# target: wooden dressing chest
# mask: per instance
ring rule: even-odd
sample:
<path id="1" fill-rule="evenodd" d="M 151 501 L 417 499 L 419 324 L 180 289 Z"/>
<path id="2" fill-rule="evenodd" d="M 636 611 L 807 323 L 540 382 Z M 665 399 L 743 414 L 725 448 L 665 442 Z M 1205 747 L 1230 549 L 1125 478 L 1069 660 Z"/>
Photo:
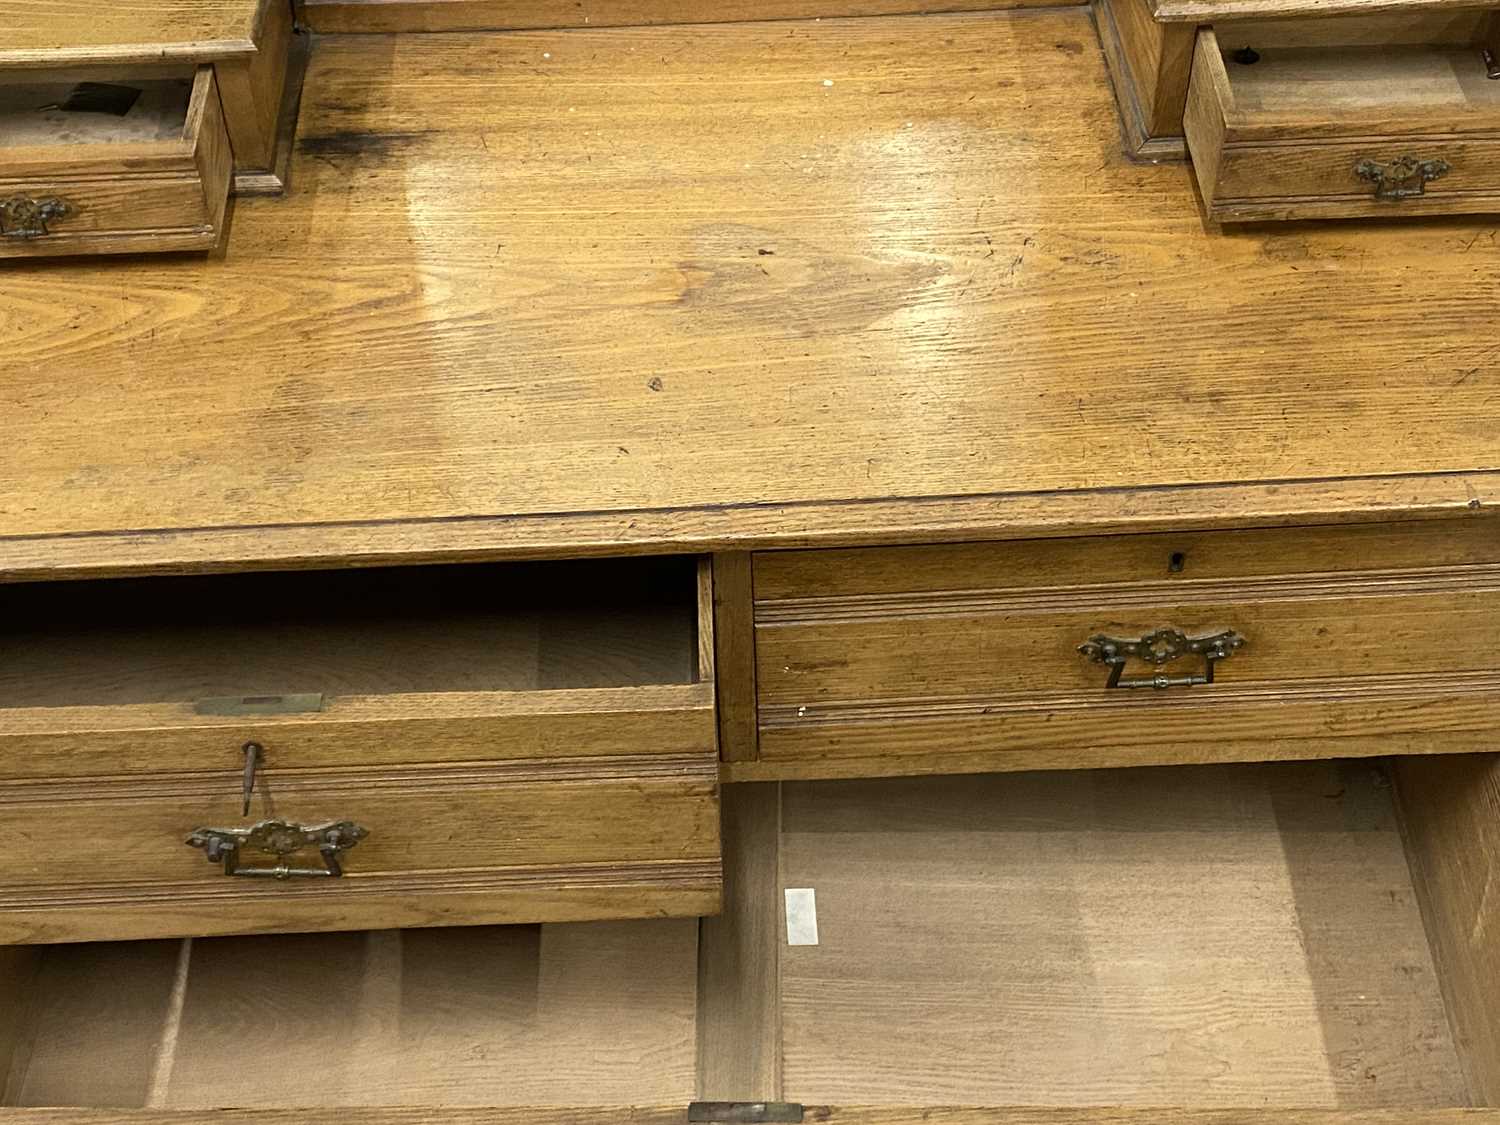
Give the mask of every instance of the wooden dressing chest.
<path id="1" fill-rule="evenodd" d="M 1500 1121 L 1500 387 L 1496 232 L 1472 217 L 1207 229 L 1190 167 L 1129 159 L 1090 10 L 963 4 L 731 5 L 696 23 L 670 4 L 574 10 L 465 0 L 308 0 L 315 37 L 285 199 L 239 198 L 211 255 L 9 262 L 0 285 L 0 1123 L 366 1122 L 561 1125 L 816 1122 L 848 1125 L 1479 1125 Z"/>

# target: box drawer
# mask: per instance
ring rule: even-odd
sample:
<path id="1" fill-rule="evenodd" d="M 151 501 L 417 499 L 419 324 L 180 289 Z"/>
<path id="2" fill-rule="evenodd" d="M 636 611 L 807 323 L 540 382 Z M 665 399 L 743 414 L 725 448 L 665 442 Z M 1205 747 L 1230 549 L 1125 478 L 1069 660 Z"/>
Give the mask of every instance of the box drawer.
<path id="1" fill-rule="evenodd" d="M 222 228 L 234 162 L 212 66 L 180 73 L 150 72 L 134 75 L 108 75 L 109 82 L 84 83 L 73 77 L 37 75 L 0 84 L 0 258 L 202 249 L 215 246 Z"/>
<path id="2" fill-rule="evenodd" d="M 877 1125 L 1494 1125 L 1492 1082 L 1500 1070 L 1487 1029 L 1496 994 L 1494 910 L 1468 875 L 1495 860 L 1497 762 L 1474 754 L 1462 760 L 1408 759 L 1392 774 L 1375 763 L 1299 763 L 732 786 L 725 795 L 731 877 L 724 915 L 708 919 L 261 936 L 0 948 L 0 1107 L 0 1121 L 237 1123 L 454 1122 L 460 1125 L 668 1125 L 735 1120 Z M 692 1099 L 802 1102 L 804 1113 L 686 1113 Z M 793 890 L 802 937 L 788 943 L 781 910 Z"/>
<path id="3" fill-rule="evenodd" d="M 1500 621 L 1500 523 L 1476 519 L 1390 526 L 1231 532 L 759 555 L 754 573 L 759 752 L 765 770 L 780 764 L 801 775 L 1276 758 L 1487 748 L 1500 725 L 1500 658 L 1482 641 Z M 1221 651 L 1197 654 L 1181 642 L 1227 635 Z M 1128 646 L 1155 635 L 1160 653 L 1136 657 Z"/>
<path id="4" fill-rule="evenodd" d="M 0 587 L 0 942 L 41 942 L 195 934 L 707 913 L 719 894 L 718 796 L 707 567 L 690 558 L 647 561 L 214 576 Z M 101 855 L 79 862 L 73 840 L 105 840 Z"/>
<path id="5" fill-rule="evenodd" d="M 1184 126 L 1203 200 L 1211 218 L 1228 221 L 1347 217 L 1381 217 L 1500 210 L 1500 84 L 1488 78 L 1480 47 L 1468 44 L 1267 46 L 1245 55 L 1225 46 L 1211 28 L 1198 33 Z"/>

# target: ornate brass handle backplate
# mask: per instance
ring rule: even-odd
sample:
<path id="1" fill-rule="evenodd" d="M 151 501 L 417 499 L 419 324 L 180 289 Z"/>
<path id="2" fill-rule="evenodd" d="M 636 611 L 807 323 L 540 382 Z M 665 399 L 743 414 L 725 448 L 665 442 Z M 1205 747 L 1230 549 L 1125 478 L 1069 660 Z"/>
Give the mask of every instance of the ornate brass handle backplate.
<path id="1" fill-rule="evenodd" d="M 1090 637 L 1077 651 L 1096 663 L 1102 663 L 1109 668 L 1107 688 L 1145 688 L 1162 689 L 1213 683 L 1216 662 L 1227 658 L 1245 644 L 1245 639 L 1232 630 L 1191 638 L 1180 629 L 1164 627 L 1134 639 L 1116 638 L 1101 634 Z M 1205 669 L 1199 674 L 1180 676 L 1155 675 L 1122 678 L 1123 669 L 1131 659 L 1158 666 L 1189 655 L 1203 656 Z"/>
<path id="2" fill-rule="evenodd" d="M 225 875 L 287 879 L 297 877 L 342 877 L 342 854 L 356 845 L 369 834 L 367 829 L 351 821 L 339 821 L 316 826 L 306 826 L 279 820 L 267 820 L 245 829 L 198 828 L 185 840 L 189 846 L 203 850 L 210 863 L 222 863 Z M 290 857 L 301 850 L 316 847 L 323 860 L 323 868 L 298 868 L 290 866 Z M 279 862 L 273 866 L 240 867 L 241 853 L 248 850 L 276 856 Z"/>
<path id="3" fill-rule="evenodd" d="M 1388 164 L 1366 159 L 1355 164 L 1354 173 L 1358 178 L 1375 184 L 1374 197 L 1378 200 L 1393 202 L 1424 195 L 1426 184 L 1447 174 L 1451 169 L 1450 162 L 1439 158 L 1419 159 L 1410 155 L 1404 155 Z"/>
<path id="4" fill-rule="evenodd" d="M 17 195 L 0 200 L 0 234 L 7 238 L 31 239 L 49 235 L 48 223 L 65 217 L 73 211 L 71 205 L 57 197 L 34 198 L 27 196 Z"/>

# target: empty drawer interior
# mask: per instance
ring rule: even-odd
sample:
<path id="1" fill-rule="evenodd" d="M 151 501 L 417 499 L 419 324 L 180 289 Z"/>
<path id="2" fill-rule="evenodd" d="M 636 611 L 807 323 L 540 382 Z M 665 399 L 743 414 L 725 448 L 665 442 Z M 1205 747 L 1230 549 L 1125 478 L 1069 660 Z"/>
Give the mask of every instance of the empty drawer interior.
<path id="1" fill-rule="evenodd" d="M 384 1105 L 552 1105 L 687 1104 L 693 1093 L 697 922 L 688 919 L 104 944 L 52 947 L 44 952 L 0 949 L 0 1051 L 9 1028 L 9 1066 L 0 1058 L 4 1105 L 187 1109 Z"/>
<path id="2" fill-rule="evenodd" d="M 1408 858 L 1398 806 L 1413 789 L 1383 764 L 1368 760 L 731 786 L 726 799 L 727 912 L 717 919 L 419 930 L 0 949 L 0 1068 L 7 1104 L 182 1108 L 413 1105 L 679 1105 L 696 1098 L 834 1105 L 1037 1107 L 1029 1123 L 1080 1106 L 1416 1111 L 1482 1105 L 1496 1070 L 1489 1044 L 1450 1017 L 1494 1008 L 1493 979 L 1471 977 L 1464 987 L 1434 951 L 1483 940 L 1429 901 L 1441 879 Z M 1445 833 L 1494 800 L 1500 762 L 1471 755 L 1462 786 L 1435 803 Z M 1466 841 L 1453 854 L 1488 856 L 1481 841 Z"/>
<path id="3" fill-rule="evenodd" d="M 489 564 L 152 578 L 0 586 L 0 708 L 128 705 L 309 693 L 366 695 L 469 691 L 512 691 L 691 683 L 699 679 L 696 560 L 689 558 L 525 564 Z"/>
<path id="4" fill-rule="evenodd" d="M 1283 44 L 1278 24 L 1262 34 L 1259 24 L 1233 24 L 1213 31 L 1232 99 L 1225 109 L 1238 123 L 1311 129 L 1325 126 L 1346 135 L 1364 128 L 1380 133 L 1447 133 L 1480 130 L 1500 125 L 1500 83 L 1488 77 L 1484 54 L 1478 45 L 1447 43 L 1380 43 L 1355 42 L 1299 45 L 1296 39 Z"/>
<path id="5" fill-rule="evenodd" d="M 50 80 L 45 77 L 0 83 L 0 147 L 17 147 L 174 142 L 184 140 L 195 75 L 192 67 L 178 72 L 112 78 L 108 81 Z"/>

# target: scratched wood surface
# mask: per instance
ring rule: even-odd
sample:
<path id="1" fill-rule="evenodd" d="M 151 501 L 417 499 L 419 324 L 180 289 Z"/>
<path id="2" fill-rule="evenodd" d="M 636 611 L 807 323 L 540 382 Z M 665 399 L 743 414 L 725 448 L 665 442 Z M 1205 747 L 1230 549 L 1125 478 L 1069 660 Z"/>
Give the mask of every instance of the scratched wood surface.
<path id="1" fill-rule="evenodd" d="M 63 61 L 144 61 L 165 58 L 209 59 L 248 55 L 254 51 L 252 40 L 259 29 L 264 8 L 287 0 L 109 0 L 105 4 L 84 0 L 4 0 L 4 37 L 0 41 L 0 68 L 57 65 Z"/>
<path id="2" fill-rule="evenodd" d="M 1256 505 L 1296 507 L 1309 488 L 1333 520 L 1376 507 L 1481 506 L 1500 467 L 1500 350 L 1473 326 L 1494 321 L 1500 297 L 1486 279 L 1500 260 L 1496 230 L 1470 221 L 1205 231 L 1187 168 L 1132 165 L 1120 154 L 1116 111 L 1086 10 L 563 32 L 328 38 L 314 57 L 289 199 L 239 201 L 222 256 L 18 266 L 0 271 L 0 411 L 0 571 L 277 557 L 282 564 L 378 541 L 409 556 L 463 542 L 488 518 L 541 554 L 750 539 L 768 526 L 807 543 L 872 511 L 877 536 L 943 515 L 971 536 L 1006 532 L 1017 505 L 1119 521 L 1140 517 L 1242 521 Z"/>
<path id="3" fill-rule="evenodd" d="M 532 28 L 629 26 L 633 25 L 817 18 L 979 10 L 1055 5 L 1059 0 L 300 0 L 303 18 L 315 31 L 333 33 L 435 31 Z"/>

